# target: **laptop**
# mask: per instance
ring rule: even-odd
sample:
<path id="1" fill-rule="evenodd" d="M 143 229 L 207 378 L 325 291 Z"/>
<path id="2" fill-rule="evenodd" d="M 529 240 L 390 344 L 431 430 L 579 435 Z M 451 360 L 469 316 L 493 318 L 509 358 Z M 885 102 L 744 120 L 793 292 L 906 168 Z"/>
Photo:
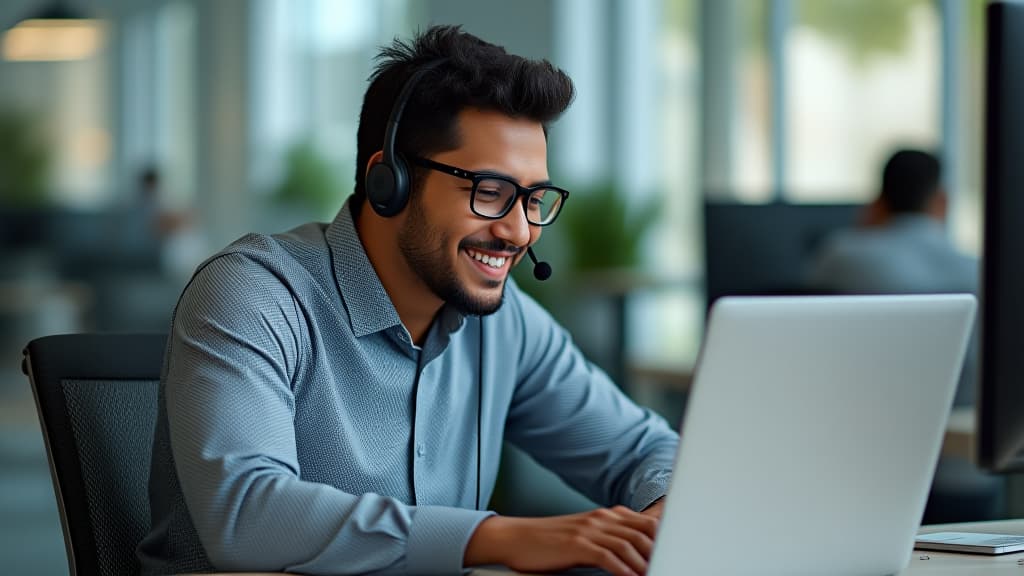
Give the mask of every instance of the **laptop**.
<path id="1" fill-rule="evenodd" d="M 977 305 L 971 295 L 896 296 L 724 298 L 714 304 L 682 427 L 679 454 L 647 575 L 895 575 L 908 565 L 931 483 Z"/>

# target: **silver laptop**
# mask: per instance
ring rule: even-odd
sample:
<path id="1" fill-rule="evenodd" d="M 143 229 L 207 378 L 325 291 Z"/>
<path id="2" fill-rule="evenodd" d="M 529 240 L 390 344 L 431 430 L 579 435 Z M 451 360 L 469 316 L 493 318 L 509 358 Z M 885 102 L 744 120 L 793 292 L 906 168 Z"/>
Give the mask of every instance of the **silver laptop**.
<path id="1" fill-rule="evenodd" d="M 648 572 L 649 576 L 722 575 L 882 575 L 898 573 L 907 566 L 924 508 L 975 313 L 976 301 L 969 295 L 753 298 L 722 298 L 713 309 L 684 420 L 675 471 Z"/>

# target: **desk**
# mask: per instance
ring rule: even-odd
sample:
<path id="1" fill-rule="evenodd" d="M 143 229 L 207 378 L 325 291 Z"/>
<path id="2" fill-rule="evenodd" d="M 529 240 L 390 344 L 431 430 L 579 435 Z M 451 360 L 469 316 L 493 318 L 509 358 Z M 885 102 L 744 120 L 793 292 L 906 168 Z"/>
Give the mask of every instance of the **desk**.
<path id="1" fill-rule="evenodd" d="M 910 564 L 900 576 L 918 576 L 930 574 L 971 576 L 1024 575 L 1024 564 L 1017 563 L 1024 560 L 1024 552 L 992 556 L 914 550 Z M 930 533 L 946 531 L 970 531 L 1024 535 L 1024 520 L 1007 520 L 1003 521 L 980 522 L 923 526 L 920 533 Z"/>
<path id="2" fill-rule="evenodd" d="M 976 427 L 976 414 L 974 406 L 964 408 L 954 408 L 951 413 L 947 425 L 942 450 L 943 454 L 960 456 L 969 461 L 975 461 L 976 439 L 975 433 Z"/>

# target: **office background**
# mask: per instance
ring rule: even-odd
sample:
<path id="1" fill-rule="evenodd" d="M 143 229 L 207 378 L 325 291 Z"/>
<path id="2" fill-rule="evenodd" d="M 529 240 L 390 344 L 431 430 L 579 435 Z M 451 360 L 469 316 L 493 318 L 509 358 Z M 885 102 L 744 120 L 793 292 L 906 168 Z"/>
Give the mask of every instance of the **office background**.
<path id="1" fill-rule="evenodd" d="M 0 24 L 5 32 L 23 20 L 57 8 L 90 20 L 63 55 L 32 55 L 6 33 L 0 63 L 0 561 L 14 574 L 65 574 L 59 524 L 28 384 L 19 369 L 21 346 L 33 337 L 72 330 L 167 331 L 171 309 L 192 268 L 206 255 L 248 231 L 279 231 L 309 219 L 329 220 L 352 188 L 357 114 L 377 47 L 431 23 L 452 23 L 525 56 L 549 59 L 573 76 L 579 96 L 549 137 L 551 179 L 573 192 L 565 214 L 537 247 L 557 274 L 550 285 L 539 285 L 526 274 L 516 277 L 574 331 L 582 346 L 639 400 L 678 422 L 706 313 L 704 202 L 854 204 L 874 197 L 883 160 L 898 146 L 932 148 L 941 155 L 952 204 L 949 226 L 956 243 L 970 253 L 980 252 L 984 31 L 983 0 L 270 0 L 9 0 L 0 5 Z M 552 486 L 549 499 L 532 502 L 541 513 L 586 505 Z M 555 485 L 513 462 L 508 474 L 536 486 Z M 525 507 L 511 487 L 503 494 L 509 507 Z"/>

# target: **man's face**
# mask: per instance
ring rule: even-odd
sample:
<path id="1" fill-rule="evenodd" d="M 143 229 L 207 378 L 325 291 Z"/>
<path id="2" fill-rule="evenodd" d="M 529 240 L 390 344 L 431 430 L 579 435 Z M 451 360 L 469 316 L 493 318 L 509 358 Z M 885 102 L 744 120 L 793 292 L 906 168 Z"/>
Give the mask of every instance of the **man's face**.
<path id="1" fill-rule="evenodd" d="M 521 260 L 527 247 L 540 237 L 540 227 L 527 224 L 521 200 L 502 219 L 490 220 L 474 214 L 470 205 L 472 181 L 431 170 L 427 172 L 422 189 L 412 196 L 404 224 L 398 235 L 399 249 L 411 268 L 434 294 L 464 314 L 479 315 L 491 314 L 501 306 L 505 282 L 512 267 Z M 459 114 L 460 148 L 431 156 L 433 160 L 474 172 L 486 172 L 506 175 L 525 187 L 547 181 L 546 142 L 541 124 L 528 120 L 511 118 L 500 113 L 468 109 Z"/>

